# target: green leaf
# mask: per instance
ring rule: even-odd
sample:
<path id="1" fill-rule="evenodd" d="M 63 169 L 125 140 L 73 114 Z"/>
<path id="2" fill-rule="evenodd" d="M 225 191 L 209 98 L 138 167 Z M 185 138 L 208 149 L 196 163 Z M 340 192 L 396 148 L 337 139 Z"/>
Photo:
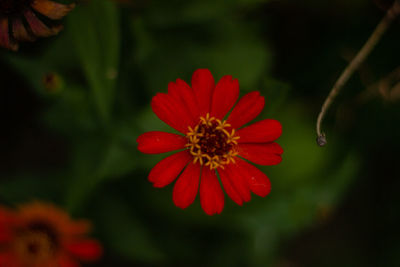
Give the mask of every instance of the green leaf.
<path id="1" fill-rule="evenodd" d="M 126 174 L 136 167 L 135 155 L 136 151 L 131 147 L 126 145 L 121 141 L 111 137 L 109 142 L 102 136 L 89 138 L 92 140 L 81 141 L 76 147 L 71 177 L 73 177 L 67 190 L 66 199 L 66 205 L 70 211 L 74 211 L 80 208 L 85 201 L 90 198 L 91 194 L 94 192 L 98 185 L 111 178 L 119 177 Z"/>
<path id="2" fill-rule="evenodd" d="M 177 78 L 181 78 L 189 82 L 192 74 L 197 68 L 209 68 L 217 81 L 224 75 L 230 75 L 239 79 L 241 87 L 245 90 L 256 90 L 261 81 L 261 77 L 269 70 L 271 62 L 271 55 L 268 47 L 258 35 L 257 29 L 243 25 L 235 21 L 223 18 L 217 22 L 213 21 L 198 25 L 188 25 L 182 29 L 174 28 L 158 29 L 148 32 L 153 21 L 140 21 L 131 25 L 137 40 L 137 54 L 136 59 L 139 65 L 144 71 L 144 78 L 153 92 L 164 90 L 167 86 L 168 82 Z"/>
<path id="3" fill-rule="evenodd" d="M 68 24 L 78 56 L 81 62 L 82 68 L 92 93 L 94 102 L 100 117 L 106 122 L 109 120 L 113 102 L 118 71 L 120 42 L 119 15 L 118 9 L 112 1 L 104 0 L 91 1 L 87 6 L 83 5 L 76 9 L 68 18 Z"/>
<path id="4" fill-rule="evenodd" d="M 126 202 L 118 200 L 118 196 L 103 196 L 100 200 L 99 204 L 102 208 L 102 212 L 98 214 L 98 226 L 102 228 L 105 238 L 111 249 L 115 251 L 120 256 L 132 262 L 143 262 L 154 263 L 163 260 L 165 257 L 157 247 L 154 242 L 155 240 L 148 228 L 143 223 L 139 218 L 135 216 L 135 212 L 128 206 Z"/>

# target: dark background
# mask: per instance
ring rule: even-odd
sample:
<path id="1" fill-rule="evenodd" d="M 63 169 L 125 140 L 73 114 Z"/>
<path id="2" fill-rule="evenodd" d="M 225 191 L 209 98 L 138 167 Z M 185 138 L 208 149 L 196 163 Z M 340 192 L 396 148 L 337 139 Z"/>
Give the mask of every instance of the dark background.
<path id="1" fill-rule="evenodd" d="M 0 202 L 8 206 L 37 199 L 56 203 L 70 212 L 75 218 L 91 218 L 95 227 L 94 235 L 104 244 L 106 252 L 102 261 L 92 266 L 275 266 L 280 267 L 327 266 L 400 266 L 399 203 L 399 140 L 400 98 L 398 89 L 389 97 L 380 91 L 378 82 L 399 66 L 400 24 L 395 22 L 360 69 L 348 83 L 328 113 L 322 129 L 327 132 L 328 145 L 322 149 L 316 146 L 315 122 L 322 103 L 340 73 L 361 47 L 385 13 L 384 6 L 391 1 L 340 0 L 330 1 L 241 0 L 131 1 L 117 4 L 107 0 L 98 0 L 77 6 L 64 20 L 65 30 L 56 37 L 22 45 L 18 53 L 0 50 L 0 72 L 1 86 L 0 109 L 1 122 L 0 141 Z M 172 185 L 162 189 L 153 188 L 147 177 L 150 170 L 164 155 L 142 155 L 136 149 L 136 137 L 148 130 L 170 130 L 151 112 L 150 99 L 157 92 L 166 92 L 168 82 L 181 78 L 189 82 L 196 68 L 209 68 L 217 80 L 227 73 L 239 79 L 242 94 L 258 89 L 266 98 L 266 107 L 259 118 L 276 118 L 283 124 L 283 135 L 278 141 L 284 149 L 283 160 L 279 166 L 261 167 L 272 181 L 272 193 L 265 198 L 254 197 L 241 208 L 227 198 L 223 214 L 210 217 L 202 212 L 198 199 L 186 210 L 177 209 L 172 202 Z M 59 82 L 55 88 L 43 82 L 44 78 L 56 76 Z"/>

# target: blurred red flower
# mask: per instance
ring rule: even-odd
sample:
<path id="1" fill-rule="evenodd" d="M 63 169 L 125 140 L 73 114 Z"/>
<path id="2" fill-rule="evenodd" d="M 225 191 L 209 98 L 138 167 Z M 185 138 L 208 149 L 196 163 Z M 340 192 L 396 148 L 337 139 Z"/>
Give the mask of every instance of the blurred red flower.
<path id="1" fill-rule="evenodd" d="M 239 85 L 238 80 L 229 75 L 225 76 L 215 85 L 214 78 L 208 69 L 199 69 L 193 74 L 191 87 L 181 79 L 177 79 L 175 83 L 171 82 L 168 87 L 168 93 L 159 93 L 153 97 L 151 105 L 154 112 L 161 120 L 184 135 L 155 131 L 145 133 L 137 138 L 138 148 L 142 153 L 155 154 L 178 150 L 183 150 L 160 161 L 150 172 L 149 179 L 155 187 L 163 187 L 171 183 L 179 176 L 173 190 L 173 201 L 177 207 L 186 208 L 194 201 L 199 190 L 201 205 L 206 214 L 211 215 L 222 212 L 224 205 L 224 195 L 217 176 L 218 175 L 225 191 L 233 201 L 240 205 L 250 200 L 251 196 L 250 192 L 263 197 L 269 194 L 271 186 L 269 180 L 265 174 L 249 163 L 245 159 L 261 165 L 274 165 L 280 163 L 283 150 L 275 141 L 281 134 L 282 130 L 281 124 L 277 120 L 266 119 L 245 127 L 241 127 L 255 118 L 262 110 L 264 106 L 264 98 L 257 92 L 251 92 L 242 97 L 234 108 L 239 96 Z M 231 109 L 231 113 L 223 120 Z"/>
<path id="2" fill-rule="evenodd" d="M 58 34 L 62 29 L 62 25 L 54 23 L 54 20 L 58 20 L 63 17 L 75 7 L 75 4 L 63 4 L 50 0 L 0 0 L 0 46 L 14 51 L 18 49 L 18 41 L 34 41 L 38 37 L 47 37 Z"/>
<path id="3" fill-rule="evenodd" d="M 80 266 L 77 260 L 88 261 L 92 261 L 98 259 L 102 254 L 102 247 L 97 241 L 87 238 L 86 236 L 90 230 L 90 223 L 82 220 L 78 221 L 73 221 L 65 212 L 50 204 L 34 202 L 20 206 L 16 211 L 0 207 L 0 267 L 76 267 Z"/>

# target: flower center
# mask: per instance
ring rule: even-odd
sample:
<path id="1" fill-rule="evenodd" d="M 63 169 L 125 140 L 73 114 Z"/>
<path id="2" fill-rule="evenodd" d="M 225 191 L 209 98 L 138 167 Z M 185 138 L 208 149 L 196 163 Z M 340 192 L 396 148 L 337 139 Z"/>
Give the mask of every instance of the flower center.
<path id="1" fill-rule="evenodd" d="M 53 258 L 59 246 L 59 242 L 55 231 L 51 227 L 44 223 L 40 222 L 35 222 L 30 224 L 25 228 L 19 231 L 13 245 L 14 245 L 14 249 L 19 258 L 24 262 L 31 264 L 36 263 L 43 263 L 47 262 Z"/>
<path id="2" fill-rule="evenodd" d="M 193 130 L 190 126 L 187 134 L 188 142 L 187 146 L 194 159 L 194 163 L 198 162 L 202 165 L 208 166 L 212 169 L 216 169 L 218 167 L 224 168 L 224 165 L 235 161 L 234 157 L 239 153 L 236 150 L 237 141 L 240 137 L 235 135 L 235 130 L 231 129 L 231 125 L 207 114 L 206 117 L 200 117 L 200 122 Z"/>
<path id="3" fill-rule="evenodd" d="M 0 3 L 0 14 L 10 14 L 20 12 L 26 7 L 29 6 L 32 1 L 33 0 L 1 0 Z"/>

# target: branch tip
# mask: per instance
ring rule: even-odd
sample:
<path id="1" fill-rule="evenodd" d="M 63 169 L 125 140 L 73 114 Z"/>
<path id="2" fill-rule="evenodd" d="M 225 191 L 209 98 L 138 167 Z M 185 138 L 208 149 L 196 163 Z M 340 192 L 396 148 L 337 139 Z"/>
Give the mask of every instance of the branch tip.
<path id="1" fill-rule="evenodd" d="M 326 137 L 324 133 L 323 133 L 317 137 L 316 141 L 318 146 L 322 147 L 326 145 L 327 143 Z"/>

